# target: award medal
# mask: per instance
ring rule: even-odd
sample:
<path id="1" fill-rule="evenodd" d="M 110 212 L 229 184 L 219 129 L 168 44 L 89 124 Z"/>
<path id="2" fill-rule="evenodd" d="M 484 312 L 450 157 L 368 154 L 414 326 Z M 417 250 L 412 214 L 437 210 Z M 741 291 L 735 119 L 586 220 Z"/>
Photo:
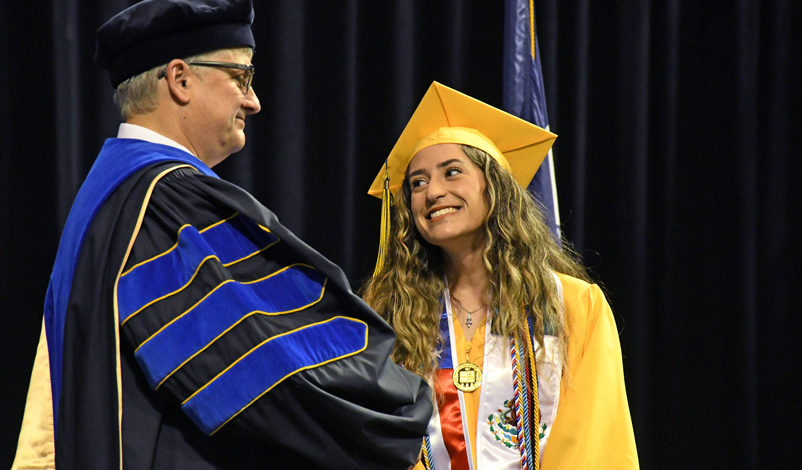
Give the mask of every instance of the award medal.
<path id="1" fill-rule="evenodd" d="M 469 343 L 466 352 L 466 361 L 455 368 L 452 376 L 452 380 L 456 388 L 464 392 L 472 392 L 481 386 L 482 382 L 482 371 L 480 367 L 470 362 L 469 355 L 471 348 L 471 343 Z"/>

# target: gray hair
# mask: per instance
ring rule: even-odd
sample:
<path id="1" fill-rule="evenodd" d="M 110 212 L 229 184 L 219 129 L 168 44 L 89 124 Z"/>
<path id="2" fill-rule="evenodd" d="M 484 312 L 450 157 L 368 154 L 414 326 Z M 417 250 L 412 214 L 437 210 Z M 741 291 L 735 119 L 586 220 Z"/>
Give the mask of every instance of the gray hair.
<path id="1" fill-rule="evenodd" d="M 114 103 L 118 106 L 122 120 L 126 121 L 135 115 L 145 114 L 156 110 L 158 104 L 158 84 L 160 73 L 165 72 L 168 64 L 163 64 L 123 81 L 117 88 L 113 97 Z M 184 63 L 198 60 L 207 60 L 219 51 L 211 51 L 201 54 L 184 58 Z M 202 79 L 209 70 L 202 67 L 196 67 L 196 72 Z M 246 47 L 248 52 L 252 54 L 252 49 Z M 235 47 L 235 51 L 240 49 Z"/>

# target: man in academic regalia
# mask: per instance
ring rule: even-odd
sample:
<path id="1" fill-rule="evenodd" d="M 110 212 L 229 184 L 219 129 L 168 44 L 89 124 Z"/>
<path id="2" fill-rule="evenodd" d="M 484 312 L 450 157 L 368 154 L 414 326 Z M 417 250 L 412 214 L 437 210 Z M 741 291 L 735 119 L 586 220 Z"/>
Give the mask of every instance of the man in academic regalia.
<path id="1" fill-rule="evenodd" d="M 63 233 L 46 298 L 44 323 L 14 468 L 106 469 L 406 468 L 415 463 L 432 409 L 429 389 L 421 379 L 389 361 L 395 336 L 390 328 L 351 291 L 342 271 L 280 225 L 274 215 L 246 192 L 218 178 L 211 168 L 245 145 L 245 118 L 261 109 L 252 85 L 253 11 L 250 0 L 146 0 L 123 11 L 98 29 L 97 63 L 108 70 L 124 120 L 116 138 L 107 140 L 76 198 Z"/>

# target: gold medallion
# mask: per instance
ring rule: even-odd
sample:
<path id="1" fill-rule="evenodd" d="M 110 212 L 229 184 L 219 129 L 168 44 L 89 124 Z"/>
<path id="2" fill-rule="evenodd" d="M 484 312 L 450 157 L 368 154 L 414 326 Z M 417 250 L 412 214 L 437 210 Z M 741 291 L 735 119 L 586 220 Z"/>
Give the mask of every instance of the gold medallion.
<path id="1" fill-rule="evenodd" d="M 475 364 L 466 361 L 458 366 L 454 371 L 452 375 L 452 380 L 456 388 L 464 392 L 472 392 L 481 386 L 482 380 L 482 370 Z"/>

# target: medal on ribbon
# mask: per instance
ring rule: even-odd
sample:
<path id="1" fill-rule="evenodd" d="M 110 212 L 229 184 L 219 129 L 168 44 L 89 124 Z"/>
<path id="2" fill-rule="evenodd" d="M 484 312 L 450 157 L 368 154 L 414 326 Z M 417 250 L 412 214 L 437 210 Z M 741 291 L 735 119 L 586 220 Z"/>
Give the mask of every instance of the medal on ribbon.
<path id="1" fill-rule="evenodd" d="M 466 352 L 466 361 L 455 368 L 452 376 L 452 380 L 456 388 L 464 392 L 472 392 L 481 386 L 482 380 L 482 371 L 480 367 L 475 364 L 470 362 L 469 355 L 471 347 L 471 343 L 469 343 Z"/>

